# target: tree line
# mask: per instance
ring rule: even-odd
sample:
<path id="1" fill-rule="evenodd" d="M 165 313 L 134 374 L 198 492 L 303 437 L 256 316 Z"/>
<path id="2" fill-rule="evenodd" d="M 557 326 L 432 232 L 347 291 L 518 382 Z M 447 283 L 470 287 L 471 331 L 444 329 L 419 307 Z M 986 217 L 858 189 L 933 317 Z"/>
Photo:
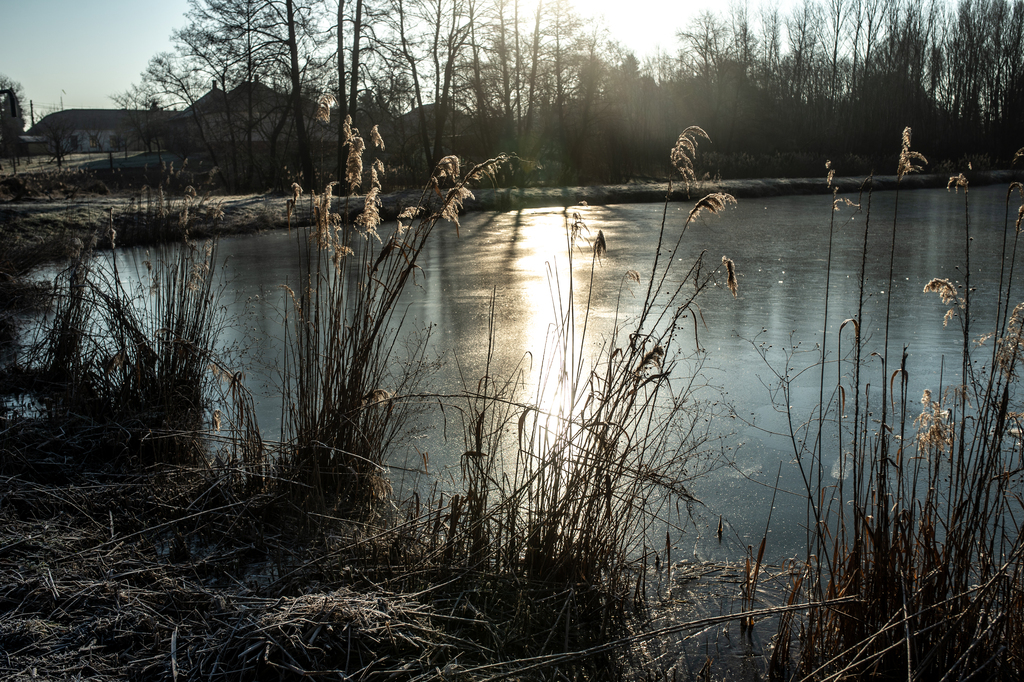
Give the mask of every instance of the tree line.
<path id="1" fill-rule="evenodd" d="M 184 27 L 173 31 L 174 52 L 154 55 L 139 84 L 114 98 L 120 106 L 144 112 L 175 108 L 188 127 L 164 134 L 186 152 L 209 154 L 232 189 L 287 187 L 294 178 L 311 188 L 344 176 L 346 118 L 362 131 L 378 125 L 387 145 L 388 166 L 412 180 L 448 153 L 479 160 L 506 151 L 520 158 L 510 182 L 565 184 L 620 181 L 664 174 L 668 149 L 684 126 L 700 124 L 713 140 L 704 171 L 738 176 L 802 174 L 824 157 L 848 161 L 848 172 L 865 172 L 893 150 L 905 125 L 915 129 L 915 147 L 941 159 L 985 158 L 994 164 L 1024 143 L 1024 0 L 803 0 L 784 13 L 776 4 L 735 2 L 721 12 L 704 11 L 678 31 L 675 46 L 640 60 L 615 40 L 611 29 L 584 16 L 567 0 L 192 0 Z M 650 22 L 672 21 L 671 16 L 651 16 Z"/>

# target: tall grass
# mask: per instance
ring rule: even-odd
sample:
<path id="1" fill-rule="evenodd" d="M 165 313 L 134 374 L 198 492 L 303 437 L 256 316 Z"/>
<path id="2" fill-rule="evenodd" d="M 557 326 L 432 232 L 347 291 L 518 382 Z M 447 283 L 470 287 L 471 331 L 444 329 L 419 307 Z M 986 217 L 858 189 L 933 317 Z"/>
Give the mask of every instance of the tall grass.
<path id="1" fill-rule="evenodd" d="M 103 257 L 86 244 L 57 276 L 53 307 L 30 367 L 53 388 L 44 410 L 47 419 L 106 426 L 108 461 L 207 467 L 219 457 L 242 468 L 248 492 L 273 490 L 289 529 L 312 543 L 333 533 L 317 559 L 317 570 L 330 581 L 364 559 L 367 575 L 384 575 L 392 585 L 417 586 L 419 596 L 452 586 L 479 595 L 494 613 L 491 649 L 499 660 L 568 650 L 596 636 L 607 636 L 628 605 L 643 600 L 646 562 L 652 547 L 663 543 L 665 521 L 672 511 L 695 501 L 687 487 L 709 433 L 710 407 L 698 400 L 700 360 L 688 357 L 698 339 L 699 299 L 717 282 L 737 293 L 736 266 L 730 259 L 683 247 L 690 226 L 701 214 L 722 212 L 735 200 L 727 194 L 711 194 L 696 202 L 681 224 L 671 225 L 666 201 L 650 271 L 623 271 L 619 295 L 639 298 L 631 313 L 621 306 L 613 330 L 594 348 L 595 272 L 614 265 L 615 246 L 572 211 L 564 215 L 564 250 L 549 269 L 552 317 L 544 347 L 534 361 L 505 373 L 490 360 L 502 329 L 492 310 L 489 338 L 465 340 L 489 345 L 489 359 L 483 377 L 465 375 L 465 389 L 457 395 L 430 394 L 430 328 L 413 329 L 402 294 L 421 276 L 419 259 L 436 228 L 448 222 L 459 231 L 459 210 L 471 189 L 508 159 L 499 156 L 463 171 L 458 158 L 446 157 L 434 168 L 418 204 L 386 228 L 377 214 L 382 166 L 377 160 L 364 172 L 362 138 L 350 127 L 347 188 L 354 191 L 369 174 L 362 214 L 351 223 L 335 206 L 334 185 L 306 195 L 312 222 L 294 233 L 304 264 L 297 282 L 288 283 L 283 439 L 276 445 L 263 441 L 243 375 L 219 356 L 215 244 L 189 240 L 199 204 L 192 195 L 173 207 L 163 197 L 139 210 L 181 243 L 125 272 L 113 221 L 104 238 L 115 249 Z M 450 409 L 461 415 L 465 443 L 459 492 L 404 501 L 399 514 L 388 471 L 389 457 L 407 433 L 426 396 L 445 418 Z M 703 130 L 689 127 L 679 138 L 670 160 L 685 183 L 694 181 L 693 160 Z M 691 263 L 679 265 L 683 251 L 696 253 Z M 295 187 L 292 209 L 303 197 Z"/>
<path id="2" fill-rule="evenodd" d="M 142 463 L 207 463 L 206 432 L 214 418 L 213 405 L 217 375 L 224 372 L 217 343 L 225 322 L 218 298 L 215 242 L 186 242 L 159 248 L 144 258 L 122 259 L 116 250 L 117 236 L 111 223 L 104 238 L 116 248 L 106 253 L 95 252 L 96 237 L 86 245 L 77 240 L 66 266 L 57 273 L 38 341 L 27 347 L 19 363 L 27 375 L 32 376 L 46 418 L 104 430 L 108 437 L 101 453 L 105 459 L 136 458 Z M 239 384 L 230 389 L 231 421 L 249 435 L 238 450 L 255 473 L 261 469 L 263 453 L 247 452 L 255 442 L 253 429 L 241 425 L 252 420 L 252 401 Z"/>
<path id="3" fill-rule="evenodd" d="M 620 296 L 628 289 L 647 291 L 633 313 L 621 317 L 595 353 L 590 316 L 594 308 L 594 273 L 598 267 L 615 267 L 604 232 L 590 233 L 579 213 L 567 211 L 564 217 L 565 266 L 550 265 L 547 274 L 552 294 L 552 318 L 543 350 L 532 366 L 518 366 L 503 375 L 493 360 L 493 345 L 502 332 L 492 313 L 484 376 L 468 380 L 460 411 L 465 442 L 462 467 L 466 493 L 452 496 L 444 510 L 427 513 L 442 541 L 431 543 L 427 557 L 489 575 L 519 576 L 532 585 L 573 585 L 573 594 L 538 627 L 535 610 L 525 603 L 513 610 L 523 632 L 536 631 L 538 646 L 550 644 L 554 619 L 566 628 L 556 642 L 561 651 L 590 634 L 606 633 L 626 605 L 644 599 L 644 566 L 658 526 L 676 505 L 688 506 L 694 500 L 687 487 L 706 440 L 710 408 L 695 398 L 701 374 L 684 369 L 685 339 L 696 332 L 697 301 L 713 282 L 724 280 L 736 287 L 734 265 L 727 259 L 713 263 L 701 252 L 687 268 L 676 271 L 677 254 L 690 224 L 704 211 L 719 212 L 733 199 L 716 193 L 697 202 L 681 226 L 671 227 L 665 211 L 660 228 L 658 250 L 647 278 L 632 270 L 622 273 Z M 676 165 L 686 179 L 700 130 L 688 129 L 680 138 Z M 518 397 L 532 385 L 532 400 Z M 569 629 L 569 620 L 586 627 Z"/>
<path id="4" fill-rule="evenodd" d="M 461 491 L 408 500 L 404 519 L 379 519 L 374 527 L 389 556 L 402 555 L 407 585 L 411 576 L 445 576 L 490 584 L 490 608 L 507 611 L 505 653 L 510 656 L 569 647 L 610 628 L 626 606 L 644 597 L 643 569 L 656 531 L 672 509 L 694 502 L 687 487 L 708 434 L 709 408 L 694 397 L 702 378 L 682 361 L 699 317 L 698 299 L 719 280 L 736 293 L 735 265 L 727 258 L 711 259 L 702 252 L 681 269 L 678 255 L 689 226 L 704 212 L 717 213 L 735 201 L 730 195 L 711 194 L 695 204 L 682 225 L 671 226 L 666 205 L 650 272 L 623 271 L 620 296 L 631 289 L 642 298 L 631 314 L 622 314 L 595 354 L 592 321 L 595 269 L 615 266 L 603 231 L 591 232 L 578 212 L 564 215 L 564 250 L 548 269 L 553 313 L 544 349 L 512 369 L 500 367 L 493 352 L 502 332 L 492 309 L 487 339 L 463 341 L 487 346 L 483 376 L 464 375 L 461 395 L 433 396 L 445 414 L 459 414 L 464 442 Z M 458 160 L 448 156 L 435 167 L 419 207 L 407 211 L 387 234 L 377 234 L 375 167 L 361 217 L 349 225 L 332 208 L 332 188 L 309 199 L 315 224 L 297 234 L 305 265 L 301 282 L 290 294 L 284 452 L 281 465 L 291 496 L 315 523 L 339 513 L 352 519 L 354 509 L 373 509 L 392 494 L 387 476 L 388 457 L 421 397 L 431 363 L 423 337 L 408 346 L 403 291 L 418 275 L 420 254 L 442 219 L 459 229 L 458 210 L 472 183 L 491 173 L 504 158 L 492 159 L 461 174 Z M 685 182 L 693 181 L 692 160 L 703 131 L 690 127 L 679 138 L 672 160 Z M 350 158 L 350 187 L 361 177 L 362 159 Z M 552 608 L 538 610 L 533 600 L 560 594 Z M 364 149 L 353 131 L 350 146 L 357 155 Z"/>
<path id="5" fill-rule="evenodd" d="M 862 336 L 863 276 L 860 308 L 839 328 L 852 342 L 853 354 L 840 357 L 834 404 L 819 404 L 819 434 L 830 428 L 841 450 L 840 461 L 852 465 L 835 486 L 807 476 L 809 553 L 792 586 L 791 603 L 803 595 L 817 602 L 847 598 L 853 601 L 810 609 L 805 619 L 782 618 L 770 669 L 774 679 L 829 679 L 871 677 L 881 679 L 1016 679 L 1023 673 L 1024 637 L 1016 611 L 1024 602 L 1021 557 L 1024 547 L 1019 534 L 1021 473 L 1019 379 L 1024 306 L 1012 307 L 1015 262 L 1024 206 L 1011 221 L 1011 199 L 1024 199 L 1020 183 L 1013 183 L 1008 191 L 995 319 L 980 319 L 971 282 L 972 231 L 968 184 L 962 175 L 950 179 L 950 188 L 962 192 L 964 204 L 964 260 L 961 284 L 935 277 L 924 287 L 948 307 L 944 323 L 959 323 L 962 335 L 958 377 L 922 394 L 918 414 L 910 408 L 906 349 L 894 360 L 888 332 L 890 313 L 887 300 L 885 334 L 876 352 Z M 898 196 L 889 239 L 889 296 L 902 242 Z M 915 171 L 924 158 L 911 150 L 909 128 L 904 135 L 897 177 Z M 871 361 L 877 358 L 880 370 L 874 381 L 881 385 L 881 404 L 870 402 Z M 797 454 L 818 468 L 830 453 L 820 446 Z M 866 256 L 871 224 L 869 189 L 864 238 Z M 799 625 L 799 648 L 792 649 Z"/>
<path id="6" fill-rule="evenodd" d="M 339 501 L 358 505 L 387 499 L 391 491 L 384 464 L 396 440 L 403 435 L 416 403 L 407 398 L 419 392 L 430 362 L 427 356 L 429 328 L 410 346 L 401 294 L 418 275 L 418 259 L 436 225 L 444 218 L 458 226 L 458 212 L 469 191 L 466 186 L 491 173 L 504 158 L 492 159 L 471 169 L 463 178 L 457 157 L 444 157 L 435 168 L 419 207 L 405 211 L 388 234 L 379 235 L 379 179 L 384 169 L 378 160 L 370 168 L 371 185 L 361 214 L 352 225 L 332 210 L 332 182 L 322 195 L 311 195 L 313 225 L 296 233 L 304 258 L 304 273 L 297 291 L 290 289 L 289 362 L 285 372 L 286 477 L 300 485 L 296 490 L 306 509 L 322 509 Z M 362 181 L 363 139 L 350 127 L 347 184 L 354 190 Z M 440 196 L 440 202 L 428 203 L 428 191 Z M 384 146 L 373 130 L 376 145 Z M 295 185 L 296 202 L 302 190 Z"/>
<path id="7" fill-rule="evenodd" d="M 192 185 L 185 186 L 181 196 L 175 197 L 166 192 L 163 183 L 155 188 L 146 186 L 132 195 L 127 207 L 123 211 L 118 211 L 114 225 L 118 230 L 118 242 L 124 247 L 129 247 L 180 241 L 203 236 L 224 217 L 219 201 L 212 199 L 209 190 L 200 195 Z M 169 188 L 172 176 L 168 176 L 167 183 Z"/>

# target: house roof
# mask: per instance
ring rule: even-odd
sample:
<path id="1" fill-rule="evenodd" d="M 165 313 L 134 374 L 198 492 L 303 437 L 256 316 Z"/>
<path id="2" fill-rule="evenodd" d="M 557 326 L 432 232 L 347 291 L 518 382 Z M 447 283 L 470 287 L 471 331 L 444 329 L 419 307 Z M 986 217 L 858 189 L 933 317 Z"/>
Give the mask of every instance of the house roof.
<path id="1" fill-rule="evenodd" d="M 249 88 L 251 88 L 253 101 L 258 108 L 268 105 L 275 106 L 286 106 L 288 99 L 287 95 L 278 92 L 266 85 L 258 82 L 252 83 L 244 82 L 227 92 L 227 100 L 233 110 L 238 109 L 243 109 L 248 106 L 249 96 Z M 223 90 L 215 87 L 200 98 L 193 104 L 174 116 L 175 119 L 184 119 L 193 116 L 193 110 L 197 110 L 205 114 L 211 114 L 223 112 L 225 108 L 225 94 Z"/>
<path id="2" fill-rule="evenodd" d="M 38 135 L 42 133 L 46 126 L 56 124 L 76 130 L 116 130 L 124 125 L 124 120 L 129 114 L 129 110 L 101 109 L 68 109 L 48 114 L 27 131 L 29 135 Z"/>

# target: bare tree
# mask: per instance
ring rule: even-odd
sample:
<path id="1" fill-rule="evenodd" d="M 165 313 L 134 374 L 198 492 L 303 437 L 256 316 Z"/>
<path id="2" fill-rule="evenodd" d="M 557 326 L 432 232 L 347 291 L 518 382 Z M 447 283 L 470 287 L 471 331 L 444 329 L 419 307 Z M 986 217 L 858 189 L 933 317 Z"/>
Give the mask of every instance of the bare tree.
<path id="1" fill-rule="evenodd" d="M 409 73 L 412 81 L 419 137 L 424 160 L 431 169 L 445 154 L 445 139 L 450 130 L 451 121 L 455 106 L 456 71 L 470 36 L 470 25 L 465 0 L 394 0 L 392 29 L 396 36 L 396 63 L 400 63 Z"/>
<path id="2" fill-rule="evenodd" d="M 61 169 L 67 156 L 80 147 L 77 131 L 70 111 L 64 111 L 54 110 L 48 114 L 33 128 L 46 142 L 48 150 L 52 158 Z"/>
<path id="3" fill-rule="evenodd" d="M 347 152 L 339 146 L 344 144 L 346 117 L 350 115 L 354 122 L 361 125 L 368 111 L 361 111 L 361 97 L 368 97 L 372 104 L 370 109 L 393 109 L 394 103 L 383 101 L 395 92 L 395 86 L 401 79 L 386 65 L 375 74 L 370 72 L 374 63 L 381 60 L 377 27 L 385 23 L 382 3 L 369 0 L 338 0 L 336 22 L 334 29 L 336 36 L 336 68 L 338 117 L 336 123 L 339 148 L 337 163 L 337 177 L 344 178 Z"/>
<path id="4" fill-rule="evenodd" d="M 818 26 L 820 19 L 820 6 L 809 0 L 803 0 L 802 4 L 795 8 L 786 21 L 787 32 L 789 40 L 789 97 L 791 101 L 806 101 L 811 95 L 804 87 L 809 84 L 815 55 L 816 38 L 819 32 Z"/>
<path id="5" fill-rule="evenodd" d="M 193 125 L 192 131 L 180 131 L 176 134 L 190 137 L 193 131 L 208 154 L 214 166 L 221 167 L 216 143 L 217 135 L 215 124 L 206 107 L 197 106 L 201 99 L 207 94 L 211 81 L 205 80 L 204 75 L 193 69 L 190 60 L 180 55 L 165 52 L 156 55 L 151 59 L 143 76 L 145 86 L 162 98 L 169 107 L 174 108 L 181 106 L 186 110 L 177 123 L 182 126 L 187 118 Z M 223 178 L 223 170 L 218 176 Z"/>
<path id="6" fill-rule="evenodd" d="M 158 96 L 146 82 L 141 85 L 132 85 L 126 91 L 110 96 L 116 105 L 124 111 L 125 129 L 122 133 L 126 141 L 133 137 L 150 153 L 161 146 L 161 139 L 165 132 L 164 122 L 166 117 L 160 106 Z"/>
<path id="7" fill-rule="evenodd" d="M 264 100 L 265 85 L 278 82 L 291 58 L 282 21 L 273 3 L 266 0 L 190 0 L 189 23 L 173 33 L 173 39 L 180 55 L 205 76 L 207 83 L 215 81 L 222 85 L 214 95 L 220 100 L 204 104 L 217 110 L 220 159 L 229 165 L 226 174 L 237 188 L 251 188 L 257 167 L 255 145 L 257 134 L 267 113 Z"/>

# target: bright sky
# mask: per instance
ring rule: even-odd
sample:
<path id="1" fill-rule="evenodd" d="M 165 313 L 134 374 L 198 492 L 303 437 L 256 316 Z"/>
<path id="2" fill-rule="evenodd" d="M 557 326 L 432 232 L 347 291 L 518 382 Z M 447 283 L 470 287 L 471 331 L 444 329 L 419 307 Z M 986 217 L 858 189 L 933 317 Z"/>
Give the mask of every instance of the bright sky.
<path id="1" fill-rule="evenodd" d="M 188 0 L 0 0 L 3 34 L 0 38 L 0 72 L 21 83 L 27 99 L 33 101 L 36 118 L 60 107 L 69 108 L 110 108 L 115 106 L 108 96 L 125 91 L 138 80 L 153 54 L 171 49 L 169 38 L 172 29 L 183 26 Z M 626 4 L 620 0 L 574 0 L 581 14 L 605 15 L 612 37 L 634 50 L 639 58 L 652 53 L 656 45 L 670 51 L 675 49 L 675 32 L 702 8 L 710 7 L 717 11 L 727 6 L 722 0 L 632 0 Z M 760 0 L 750 0 L 751 8 L 755 7 Z"/>

